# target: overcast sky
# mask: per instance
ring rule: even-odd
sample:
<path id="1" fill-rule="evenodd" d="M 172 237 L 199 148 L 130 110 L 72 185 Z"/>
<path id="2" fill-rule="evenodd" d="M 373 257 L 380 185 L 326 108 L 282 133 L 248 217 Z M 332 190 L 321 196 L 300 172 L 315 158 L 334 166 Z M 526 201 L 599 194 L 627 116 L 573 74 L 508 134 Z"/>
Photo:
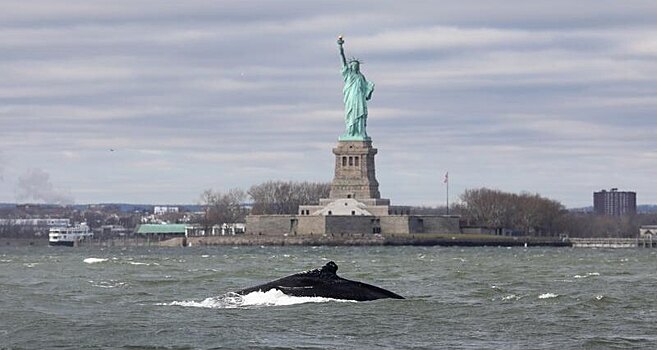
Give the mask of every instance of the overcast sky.
<path id="1" fill-rule="evenodd" d="M 363 60 L 362 72 L 377 85 L 369 105 L 368 132 L 378 150 L 376 168 L 382 196 L 399 205 L 437 205 L 445 203 L 444 173 L 449 171 L 452 203 L 467 188 L 489 187 L 506 191 L 538 193 L 572 207 L 592 205 L 592 191 L 613 187 L 637 192 L 638 203 L 657 203 L 657 2 L 604 0 L 404 1 L 200 1 L 122 0 L 104 1 L 2 0 L 0 19 L 0 202 L 64 202 L 195 203 L 204 189 L 246 188 L 266 180 L 331 181 L 335 156 L 331 152 L 344 128 L 340 65 L 335 36 L 344 34 L 346 54 Z"/>

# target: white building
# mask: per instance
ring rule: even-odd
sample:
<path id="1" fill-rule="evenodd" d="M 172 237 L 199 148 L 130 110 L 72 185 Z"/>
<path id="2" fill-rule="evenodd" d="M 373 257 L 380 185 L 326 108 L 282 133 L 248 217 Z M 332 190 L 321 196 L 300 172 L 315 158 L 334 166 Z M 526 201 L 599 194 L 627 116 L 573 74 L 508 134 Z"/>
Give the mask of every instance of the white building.
<path id="1" fill-rule="evenodd" d="M 245 223 L 225 223 L 221 225 L 214 225 L 212 228 L 212 235 L 226 235 L 245 234 Z"/>
<path id="2" fill-rule="evenodd" d="M 640 237 L 643 238 L 650 236 L 657 238 L 657 225 L 645 225 L 640 227 Z"/>
<path id="3" fill-rule="evenodd" d="M 179 208 L 176 206 L 155 206 L 154 209 L 154 214 L 156 215 L 160 215 L 170 213 L 177 213 L 179 212 Z"/>

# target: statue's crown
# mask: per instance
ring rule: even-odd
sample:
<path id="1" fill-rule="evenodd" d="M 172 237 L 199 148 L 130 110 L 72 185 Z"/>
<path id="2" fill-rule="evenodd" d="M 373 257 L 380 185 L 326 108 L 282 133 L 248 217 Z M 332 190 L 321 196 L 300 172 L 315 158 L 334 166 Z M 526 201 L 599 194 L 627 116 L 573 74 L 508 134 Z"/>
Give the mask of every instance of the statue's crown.
<path id="1" fill-rule="evenodd" d="M 357 62 L 360 64 L 364 63 L 361 60 L 354 57 L 350 57 L 352 58 L 349 58 L 348 63 Z"/>

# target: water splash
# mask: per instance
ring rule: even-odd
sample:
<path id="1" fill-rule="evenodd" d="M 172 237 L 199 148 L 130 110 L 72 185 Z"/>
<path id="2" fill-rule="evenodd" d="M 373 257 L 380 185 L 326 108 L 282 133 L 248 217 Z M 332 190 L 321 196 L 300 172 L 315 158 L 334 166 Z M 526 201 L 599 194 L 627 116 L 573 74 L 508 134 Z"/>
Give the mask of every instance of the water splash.
<path id="1" fill-rule="evenodd" d="M 109 260 L 105 258 L 85 258 L 83 261 L 84 263 L 91 264 L 105 262 Z"/>
<path id="2" fill-rule="evenodd" d="M 235 293 L 231 293 L 218 297 L 212 297 L 199 301 L 190 300 L 186 301 L 174 301 L 170 303 L 159 303 L 155 305 L 174 306 L 192 307 L 205 308 L 216 308 L 220 309 L 229 308 L 235 308 L 259 306 L 283 306 L 307 303 L 344 302 L 355 302 L 357 301 L 335 299 L 320 297 L 299 297 L 286 295 L 279 290 L 273 289 L 266 292 L 256 291 L 243 296 Z"/>

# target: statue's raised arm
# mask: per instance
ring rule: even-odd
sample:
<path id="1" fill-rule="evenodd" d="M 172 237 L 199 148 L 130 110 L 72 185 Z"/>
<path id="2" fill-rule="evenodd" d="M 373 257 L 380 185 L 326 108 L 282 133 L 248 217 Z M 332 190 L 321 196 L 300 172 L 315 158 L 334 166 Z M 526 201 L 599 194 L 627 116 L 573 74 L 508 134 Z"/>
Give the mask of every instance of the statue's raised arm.
<path id="1" fill-rule="evenodd" d="M 347 64 L 346 58 L 344 54 L 344 50 L 343 47 L 344 41 L 342 36 L 338 36 L 337 44 L 338 44 L 343 66 L 346 66 Z"/>

